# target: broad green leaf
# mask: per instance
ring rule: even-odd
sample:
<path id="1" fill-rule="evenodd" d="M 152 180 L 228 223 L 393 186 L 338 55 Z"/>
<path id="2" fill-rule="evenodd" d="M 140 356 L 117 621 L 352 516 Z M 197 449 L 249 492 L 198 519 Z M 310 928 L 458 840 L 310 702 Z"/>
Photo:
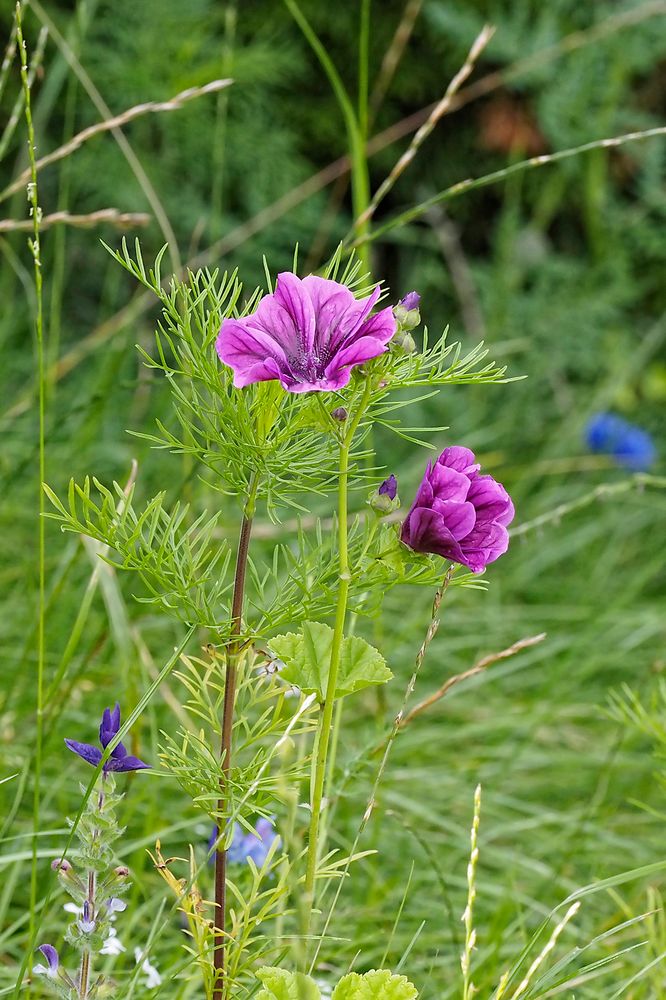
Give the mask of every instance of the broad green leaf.
<path id="1" fill-rule="evenodd" d="M 307 693 L 315 693 L 320 701 L 324 700 L 329 673 L 334 630 L 323 623 L 304 622 L 300 633 L 291 633 L 273 638 L 270 643 L 272 651 L 286 664 L 281 674 L 284 679 Z M 343 639 L 335 694 L 336 698 L 344 697 L 369 686 L 384 683 L 393 677 L 380 653 L 363 639 L 352 636 Z"/>
<path id="2" fill-rule="evenodd" d="M 372 970 L 364 974 L 350 973 L 341 979 L 334 990 L 332 996 L 332 1000 L 416 1000 L 418 994 L 416 988 L 404 975 L 393 975 L 389 970 Z"/>
<path id="3" fill-rule="evenodd" d="M 256 994 L 256 1000 L 321 1000 L 320 991 L 311 977 L 299 972 L 290 972 L 283 969 L 272 967 L 262 967 L 256 972 L 257 978 L 263 983 L 263 988 Z"/>

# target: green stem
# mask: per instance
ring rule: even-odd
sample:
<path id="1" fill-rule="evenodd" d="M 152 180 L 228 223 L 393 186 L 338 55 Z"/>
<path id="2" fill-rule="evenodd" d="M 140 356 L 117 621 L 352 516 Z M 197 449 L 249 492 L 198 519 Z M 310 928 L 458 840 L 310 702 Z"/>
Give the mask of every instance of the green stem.
<path id="1" fill-rule="evenodd" d="M 32 943 L 36 930 L 35 922 L 37 899 L 37 881 L 38 869 L 37 838 L 40 828 L 40 792 L 42 765 L 44 699 L 45 629 L 45 502 L 43 486 L 45 479 L 45 410 L 46 388 L 43 325 L 43 306 L 40 231 L 40 211 L 38 198 L 35 136 L 31 104 L 31 90 L 26 47 L 22 29 L 22 5 L 16 4 L 16 31 L 19 53 L 21 78 L 25 101 L 25 116 L 28 134 L 28 147 L 31 172 L 31 181 L 28 187 L 28 199 L 30 204 L 33 224 L 33 237 L 30 245 L 33 258 L 37 309 L 35 325 L 36 333 L 38 372 L 38 492 L 38 571 L 39 575 L 38 594 L 37 667 L 35 766 L 33 800 L 33 832 L 30 889 L 30 935 Z"/>
<path id="2" fill-rule="evenodd" d="M 316 738 L 316 749 L 311 792 L 311 814 L 308 838 L 308 849 L 304 899 L 305 911 L 305 932 L 309 935 L 314 903 L 316 873 L 319 849 L 320 823 L 335 700 L 351 577 L 348 548 L 348 484 L 350 451 L 353 438 L 367 406 L 372 388 L 372 380 L 368 379 L 358 410 L 340 444 L 338 491 L 338 595 L 326 691 L 320 714 Z"/>
<path id="3" fill-rule="evenodd" d="M 329 54 L 300 8 L 297 0 L 284 0 L 285 4 L 317 57 L 328 78 L 344 118 L 351 162 L 352 206 L 355 219 L 362 219 L 370 202 L 370 189 L 365 138 L 362 126 L 357 116 L 341 77 Z M 359 258 L 366 273 L 370 273 L 369 222 L 367 218 L 353 229 Z M 359 66 L 365 62 L 367 71 L 367 44 L 369 36 L 369 0 L 363 0 L 361 29 L 362 33 Z M 359 104 L 363 101 L 366 107 L 361 113 L 362 120 L 367 118 L 367 93 L 363 98 L 363 88 L 368 88 L 361 77 L 361 91 Z"/>
<path id="4" fill-rule="evenodd" d="M 340 448 L 338 510 L 339 588 L 326 692 L 319 723 L 317 738 L 317 748 L 311 802 L 311 816 L 308 841 L 308 852 L 305 889 L 308 930 L 314 901 L 314 886 L 317 864 L 319 826 L 335 697 L 347 606 L 350 577 L 348 559 L 348 486 L 349 442 L 345 439 Z"/>

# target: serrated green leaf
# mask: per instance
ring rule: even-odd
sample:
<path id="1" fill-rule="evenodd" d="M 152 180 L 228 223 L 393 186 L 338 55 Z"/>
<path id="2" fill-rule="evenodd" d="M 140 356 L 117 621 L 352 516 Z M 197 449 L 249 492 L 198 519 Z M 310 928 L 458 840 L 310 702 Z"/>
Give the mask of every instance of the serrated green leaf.
<path id="1" fill-rule="evenodd" d="M 415 987 L 405 976 L 392 974 L 389 970 L 372 970 L 364 974 L 350 973 L 341 979 L 334 990 L 332 996 L 332 1000 L 416 1000 L 418 995 Z"/>
<path id="2" fill-rule="evenodd" d="M 273 651 L 285 664 L 282 677 L 308 694 L 315 693 L 320 701 L 324 701 L 329 673 L 334 630 L 321 622 L 304 622 L 300 633 L 291 633 L 275 637 L 270 644 Z M 367 687 L 388 682 L 393 676 L 380 653 L 363 639 L 352 635 L 343 639 L 335 694 L 335 698 L 341 698 Z"/>
<path id="3" fill-rule="evenodd" d="M 262 967 L 256 972 L 257 978 L 262 982 L 263 987 L 256 996 L 256 1000 L 321 1000 L 320 991 L 311 977 L 299 972 L 290 972 L 283 969 L 272 967 Z"/>

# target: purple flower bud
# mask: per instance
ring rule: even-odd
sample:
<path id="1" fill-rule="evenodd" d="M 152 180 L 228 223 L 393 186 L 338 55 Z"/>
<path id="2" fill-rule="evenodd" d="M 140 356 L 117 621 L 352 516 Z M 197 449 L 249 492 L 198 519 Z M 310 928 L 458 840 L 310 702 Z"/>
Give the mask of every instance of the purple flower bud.
<path id="1" fill-rule="evenodd" d="M 59 871 L 63 873 L 71 871 L 73 866 L 71 864 L 68 860 L 63 858 L 64 859 L 54 859 L 51 863 L 51 867 L 53 871 Z"/>
<path id="2" fill-rule="evenodd" d="M 83 912 L 82 917 L 78 922 L 78 926 L 83 933 L 88 934 L 94 931 L 96 924 L 93 916 L 93 912 L 91 904 L 88 899 L 83 902 Z"/>
<path id="3" fill-rule="evenodd" d="M 394 500 L 397 494 L 397 481 L 395 475 L 391 474 L 380 486 L 378 489 L 378 494 L 388 496 L 390 500 Z"/>
<path id="4" fill-rule="evenodd" d="M 400 501 L 397 495 L 397 481 L 395 475 L 391 474 L 378 488 L 375 492 L 370 495 L 368 502 L 372 509 L 379 517 L 383 517 L 395 511 L 400 505 Z"/>
<path id="5" fill-rule="evenodd" d="M 119 866 L 114 869 L 114 874 L 119 878 L 126 878 L 129 874 L 129 868 L 125 866 Z"/>
<path id="6" fill-rule="evenodd" d="M 476 574 L 507 551 L 509 540 L 507 528 L 514 516 L 514 506 L 504 487 L 489 475 L 481 475 L 473 453 L 468 448 L 456 446 L 445 449 L 435 463 L 429 463 L 413 504 L 402 526 L 401 537 L 404 544 L 418 552 L 436 554 L 467 567 Z"/>
<path id="7" fill-rule="evenodd" d="M 399 332 L 409 331 L 415 328 L 420 322 L 420 313 L 419 309 L 420 301 L 420 295 L 414 291 L 409 293 L 404 297 L 400 301 L 394 308 L 394 315 L 399 327 Z M 395 337 L 394 341 L 398 342 Z"/>
<path id="8" fill-rule="evenodd" d="M 51 978 L 56 978 L 58 973 L 59 961 L 59 957 L 57 951 L 52 945 L 46 943 L 41 945 L 38 949 L 46 959 L 48 965 L 38 964 L 33 967 L 33 973 L 39 975 L 45 975 Z"/>
<path id="9" fill-rule="evenodd" d="M 405 310 L 410 311 L 419 309 L 421 297 L 416 291 L 412 291 L 405 296 L 400 300 L 400 304 Z"/>
<path id="10" fill-rule="evenodd" d="M 346 408 L 342 406 L 335 408 L 331 413 L 333 419 L 340 422 L 344 422 L 348 417 L 348 412 Z"/>

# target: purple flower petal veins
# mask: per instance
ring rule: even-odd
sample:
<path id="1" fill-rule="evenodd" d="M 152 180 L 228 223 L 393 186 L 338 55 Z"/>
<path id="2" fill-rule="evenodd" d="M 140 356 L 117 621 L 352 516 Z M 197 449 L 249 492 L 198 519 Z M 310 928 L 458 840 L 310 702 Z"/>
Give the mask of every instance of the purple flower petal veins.
<path id="1" fill-rule="evenodd" d="M 278 380 L 287 391 L 298 393 L 310 391 L 335 391 L 348 385 L 352 368 L 384 353 L 396 329 L 396 322 L 390 306 L 371 316 L 371 311 L 381 294 L 378 287 L 367 298 L 357 299 L 347 287 L 335 281 L 311 275 L 301 279 L 288 271 L 278 276 L 275 292 L 264 297 L 254 313 L 240 319 L 225 319 L 215 344 L 220 360 L 234 371 L 234 387 L 240 388 L 259 381 Z"/>
<path id="2" fill-rule="evenodd" d="M 481 572 L 507 550 L 509 539 L 507 528 L 514 516 L 514 506 L 504 487 L 489 475 L 481 475 L 473 453 L 469 449 L 455 446 L 445 449 L 435 463 L 429 463 L 413 504 L 402 526 L 401 539 L 409 547 L 418 552 L 433 553 L 466 566 L 475 573 Z"/>
<path id="3" fill-rule="evenodd" d="M 103 765 L 103 772 L 125 772 L 149 768 L 150 765 L 129 754 L 122 741 L 112 750 L 111 755 Z M 99 739 L 104 750 L 119 732 L 121 718 L 120 707 L 117 702 L 113 710 L 105 708 L 99 728 Z M 65 739 L 66 746 L 92 766 L 97 767 L 103 758 L 103 750 L 93 745 L 69 739 Z"/>
<path id="4" fill-rule="evenodd" d="M 42 953 L 47 962 L 46 966 L 40 963 L 33 967 L 33 973 L 39 975 L 45 975 L 51 978 L 56 978 L 58 973 L 59 963 L 59 958 L 57 950 L 51 945 L 46 943 L 39 946 L 38 950 Z"/>

